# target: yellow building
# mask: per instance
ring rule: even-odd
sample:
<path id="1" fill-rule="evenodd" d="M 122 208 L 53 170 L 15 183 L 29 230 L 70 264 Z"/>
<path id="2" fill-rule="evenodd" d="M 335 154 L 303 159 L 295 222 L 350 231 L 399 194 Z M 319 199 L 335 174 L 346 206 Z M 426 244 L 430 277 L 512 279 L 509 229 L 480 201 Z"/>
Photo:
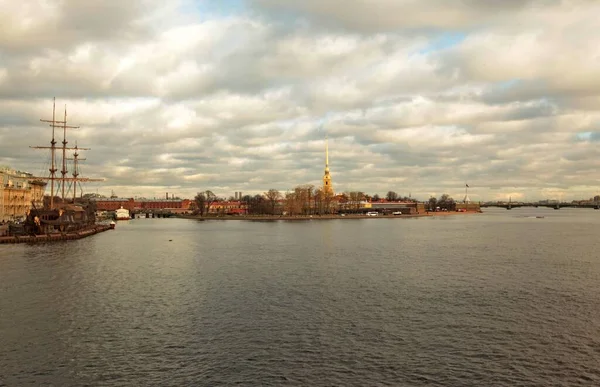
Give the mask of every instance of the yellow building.
<path id="1" fill-rule="evenodd" d="M 326 137 L 326 162 L 324 174 L 323 179 L 323 192 L 332 196 L 333 196 L 334 193 L 331 178 L 328 159 L 328 140 Z"/>
<path id="2" fill-rule="evenodd" d="M 11 170 L 7 168 L 0 168 L 0 222 L 19 220 L 25 218 L 27 211 L 31 209 L 33 204 L 40 209 L 43 205 L 43 200 L 46 183 L 41 181 L 33 180 L 31 174 L 18 171 Z"/>

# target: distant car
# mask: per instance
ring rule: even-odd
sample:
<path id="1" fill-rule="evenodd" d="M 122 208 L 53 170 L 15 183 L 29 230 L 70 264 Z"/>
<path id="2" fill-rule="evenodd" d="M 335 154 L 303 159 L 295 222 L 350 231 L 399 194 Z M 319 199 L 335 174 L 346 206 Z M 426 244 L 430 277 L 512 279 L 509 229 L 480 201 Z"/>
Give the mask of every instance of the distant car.
<path id="1" fill-rule="evenodd" d="M 402 215 L 402 212 L 400 211 L 396 211 L 391 213 L 393 214 L 391 215 Z"/>
<path id="2" fill-rule="evenodd" d="M 378 216 L 378 212 L 367 212 L 366 215 L 369 216 Z"/>

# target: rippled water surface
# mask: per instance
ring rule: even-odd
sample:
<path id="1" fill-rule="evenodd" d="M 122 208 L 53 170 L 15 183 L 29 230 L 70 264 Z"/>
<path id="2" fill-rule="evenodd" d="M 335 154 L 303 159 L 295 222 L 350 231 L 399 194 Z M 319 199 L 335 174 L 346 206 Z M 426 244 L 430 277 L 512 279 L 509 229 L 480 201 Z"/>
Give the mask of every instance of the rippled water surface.
<path id="1" fill-rule="evenodd" d="M 492 209 L 483 214 L 422 219 L 376 219 L 286 222 L 212 221 L 200 222 L 177 219 L 140 219 L 118 223 L 116 230 L 81 240 L 41 246 L 0 245 L 0 386 L 209 386 L 228 385 L 319 386 L 434 385 L 529 386 L 600 385 L 600 211 L 582 210 L 515 209 L 511 211 Z"/>

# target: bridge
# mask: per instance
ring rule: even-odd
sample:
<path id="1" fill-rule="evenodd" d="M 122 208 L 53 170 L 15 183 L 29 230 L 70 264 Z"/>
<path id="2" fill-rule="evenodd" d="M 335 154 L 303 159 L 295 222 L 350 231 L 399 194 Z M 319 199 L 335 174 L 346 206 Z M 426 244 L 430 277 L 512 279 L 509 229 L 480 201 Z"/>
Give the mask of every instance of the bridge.
<path id="1" fill-rule="evenodd" d="M 173 217 L 176 215 L 174 212 L 167 210 L 163 210 L 157 209 L 159 210 L 151 210 L 153 211 L 145 210 L 135 210 L 130 213 L 131 219 L 142 218 L 168 218 Z"/>
<path id="2" fill-rule="evenodd" d="M 557 209 L 564 208 L 581 208 L 600 209 L 600 203 L 579 204 L 566 202 L 552 203 L 505 203 L 502 202 L 498 203 L 482 203 L 480 207 L 496 207 L 505 208 L 508 210 L 515 208 L 524 207 L 544 207 Z"/>

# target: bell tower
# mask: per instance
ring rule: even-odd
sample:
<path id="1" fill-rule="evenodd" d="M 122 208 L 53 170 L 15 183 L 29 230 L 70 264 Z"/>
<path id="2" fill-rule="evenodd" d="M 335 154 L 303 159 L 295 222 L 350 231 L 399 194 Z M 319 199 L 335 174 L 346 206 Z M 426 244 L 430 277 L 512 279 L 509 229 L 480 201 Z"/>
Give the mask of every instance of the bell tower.
<path id="1" fill-rule="evenodd" d="M 333 195 L 333 188 L 331 180 L 330 169 L 329 170 L 328 148 L 328 138 L 326 137 L 325 145 L 326 157 L 326 161 L 323 179 L 323 192 Z"/>

